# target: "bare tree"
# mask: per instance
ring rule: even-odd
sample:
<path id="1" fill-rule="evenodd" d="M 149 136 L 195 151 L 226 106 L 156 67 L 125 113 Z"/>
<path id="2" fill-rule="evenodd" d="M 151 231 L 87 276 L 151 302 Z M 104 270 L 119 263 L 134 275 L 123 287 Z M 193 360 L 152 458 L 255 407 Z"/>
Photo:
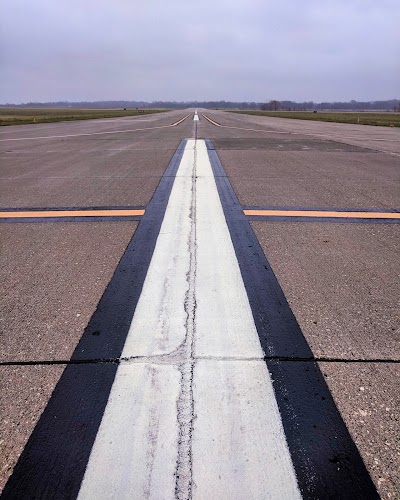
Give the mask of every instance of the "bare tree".
<path id="1" fill-rule="evenodd" d="M 268 111 L 275 111 L 279 110 L 280 106 L 280 105 L 279 101 L 275 100 L 271 100 L 267 103 L 265 103 L 261 105 L 261 110 Z"/>

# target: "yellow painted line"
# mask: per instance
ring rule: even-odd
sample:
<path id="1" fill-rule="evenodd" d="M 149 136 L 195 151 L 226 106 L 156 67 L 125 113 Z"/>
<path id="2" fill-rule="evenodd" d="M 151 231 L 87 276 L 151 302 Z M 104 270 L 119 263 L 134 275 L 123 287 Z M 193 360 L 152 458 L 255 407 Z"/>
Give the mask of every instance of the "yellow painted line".
<path id="1" fill-rule="evenodd" d="M 326 211 L 316 211 L 294 210 L 256 210 L 251 209 L 247 210 L 243 210 L 244 214 L 250 216 L 266 216 L 289 217 L 307 217 L 330 218 L 349 218 L 372 219 L 400 219 L 400 213 L 384 212 L 348 212 Z"/>
<path id="2" fill-rule="evenodd" d="M 130 216 L 140 216 L 144 215 L 145 211 L 144 209 L 128 210 L 116 209 L 114 210 L 59 210 L 37 211 L 32 211 L 0 212 L 0 218 L 41 218 L 64 217 L 104 217 L 123 216 L 121 217 Z"/>
<path id="3" fill-rule="evenodd" d="M 188 118 L 191 114 L 190 112 L 189 114 L 185 116 L 185 117 L 174 123 L 169 126 L 172 127 L 173 127 L 178 125 Z"/>
<path id="4" fill-rule="evenodd" d="M 216 122 L 202 113 L 202 116 L 210 122 L 216 126 L 225 128 L 226 127 Z"/>

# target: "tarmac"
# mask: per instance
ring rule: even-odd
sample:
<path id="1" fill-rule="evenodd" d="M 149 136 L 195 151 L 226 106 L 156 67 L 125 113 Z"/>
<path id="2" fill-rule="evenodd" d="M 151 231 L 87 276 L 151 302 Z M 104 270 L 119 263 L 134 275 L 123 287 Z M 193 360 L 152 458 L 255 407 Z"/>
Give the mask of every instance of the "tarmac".
<path id="1" fill-rule="evenodd" d="M 210 139 L 220 162 L 242 210 L 265 210 L 396 213 L 400 212 L 400 137 L 398 129 L 261 117 L 199 109 L 199 120 L 194 121 L 191 109 L 141 117 L 5 127 L 0 133 L 0 212 L 135 209 L 144 210 L 144 217 L 66 217 L 56 220 L 50 217 L 7 218 L 0 222 L 2 294 L 0 298 L 1 364 L 1 487 L 5 485 L 49 401 L 64 370 L 77 357 L 77 349 L 93 317 L 101 308 L 101 301 L 137 229 L 153 223 L 145 216 L 158 187 L 169 180 L 165 173 L 184 138 Z M 242 216 L 248 220 L 311 353 L 312 359 L 320 369 L 338 411 L 382 499 L 396 499 L 400 492 L 399 395 L 400 228 L 399 219 L 321 218 Z M 262 349 L 281 363 L 304 363 L 304 355 L 289 345 L 290 355 L 280 347 L 268 353 L 261 338 Z M 304 498 L 313 497 L 300 487 Z M 101 353 L 95 359 L 115 356 Z"/>

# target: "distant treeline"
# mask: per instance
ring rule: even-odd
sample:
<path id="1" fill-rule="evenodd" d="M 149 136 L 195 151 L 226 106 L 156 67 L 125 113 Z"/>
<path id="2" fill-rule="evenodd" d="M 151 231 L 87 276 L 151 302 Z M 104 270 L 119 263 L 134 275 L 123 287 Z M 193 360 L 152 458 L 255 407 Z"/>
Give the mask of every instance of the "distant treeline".
<path id="1" fill-rule="evenodd" d="M 11 104 L 0 105 L 3 107 L 54 107 L 93 108 L 101 108 L 105 109 L 112 108 L 136 108 L 140 109 L 151 108 L 157 108 L 180 109 L 192 107 L 204 108 L 249 109 L 259 109 L 262 103 L 252 102 L 237 102 L 215 101 L 179 101 L 154 101 L 150 102 L 138 101 L 100 101 L 90 102 L 82 101 L 78 102 L 61 101 L 57 102 L 48 102 L 44 103 L 32 102 L 17 105 Z"/>
<path id="2" fill-rule="evenodd" d="M 400 111 L 400 99 L 391 99 L 393 100 L 361 102 L 353 100 L 349 102 L 326 102 L 316 103 L 312 101 L 302 102 L 272 100 L 264 102 L 244 102 L 222 101 L 154 101 L 150 102 L 138 101 L 101 101 L 89 102 L 85 101 L 75 102 L 64 101 L 40 103 L 36 102 L 30 102 L 16 105 L 12 104 L 0 105 L 0 107 L 57 107 L 61 108 L 65 107 L 82 108 L 101 108 L 105 109 L 112 108 L 136 108 L 140 109 L 151 108 L 159 108 L 178 109 L 192 107 L 204 108 L 235 109 L 253 109 L 299 111 L 329 110 L 368 111 Z"/>
<path id="3" fill-rule="evenodd" d="M 299 103 L 291 101 L 283 101 L 271 100 L 260 105 L 260 109 L 272 111 L 323 111 L 331 110 L 352 111 L 395 111 L 400 112 L 400 100 L 396 99 L 380 101 L 361 102 L 353 100 L 349 102 L 327 102 L 315 103 L 311 101 Z"/>

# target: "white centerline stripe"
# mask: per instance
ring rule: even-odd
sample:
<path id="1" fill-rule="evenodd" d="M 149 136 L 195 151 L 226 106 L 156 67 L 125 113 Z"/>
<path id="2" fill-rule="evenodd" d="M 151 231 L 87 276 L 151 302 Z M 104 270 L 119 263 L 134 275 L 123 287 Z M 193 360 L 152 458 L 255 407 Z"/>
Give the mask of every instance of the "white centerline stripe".
<path id="1" fill-rule="evenodd" d="M 79 495 L 80 499 L 103 498 L 197 498 L 267 498 L 292 499 L 301 498 L 285 437 L 269 373 L 265 362 L 238 264 L 221 205 L 204 141 L 189 140 L 187 144 L 174 184 L 151 262 L 122 355 L 127 361 L 119 366 L 102 422 L 93 447 Z M 131 356 L 143 356 L 140 364 L 128 361 Z"/>
<path id="2" fill-rule="evenodd" d="M 188 248 L 191 230 L 191 216 L 193 157 L 193 143 L 189 143 L 186 147 L 176 176 L 151 262 L 146 277 L 143 288 L 121 357 L 164 355 L 176 351 L 185 340 L 186 332 L 185 323 L 186 319 L 185 298 L 188 291 L 187 273 L 190 266 L 190 253 Z"/>
<path id="3" fill-rule="evenodd" d="M 197 164 L 197 258 L 198 262 L 196 290 L 197 309 L 196 314 L 196 335 L 195 352 L 196 356 L 262 357 L 263 355 L 255 325 L 228 228 L 226 222 L 204 141 L 198 141 L 197 148 L 198 159 Z"/>

